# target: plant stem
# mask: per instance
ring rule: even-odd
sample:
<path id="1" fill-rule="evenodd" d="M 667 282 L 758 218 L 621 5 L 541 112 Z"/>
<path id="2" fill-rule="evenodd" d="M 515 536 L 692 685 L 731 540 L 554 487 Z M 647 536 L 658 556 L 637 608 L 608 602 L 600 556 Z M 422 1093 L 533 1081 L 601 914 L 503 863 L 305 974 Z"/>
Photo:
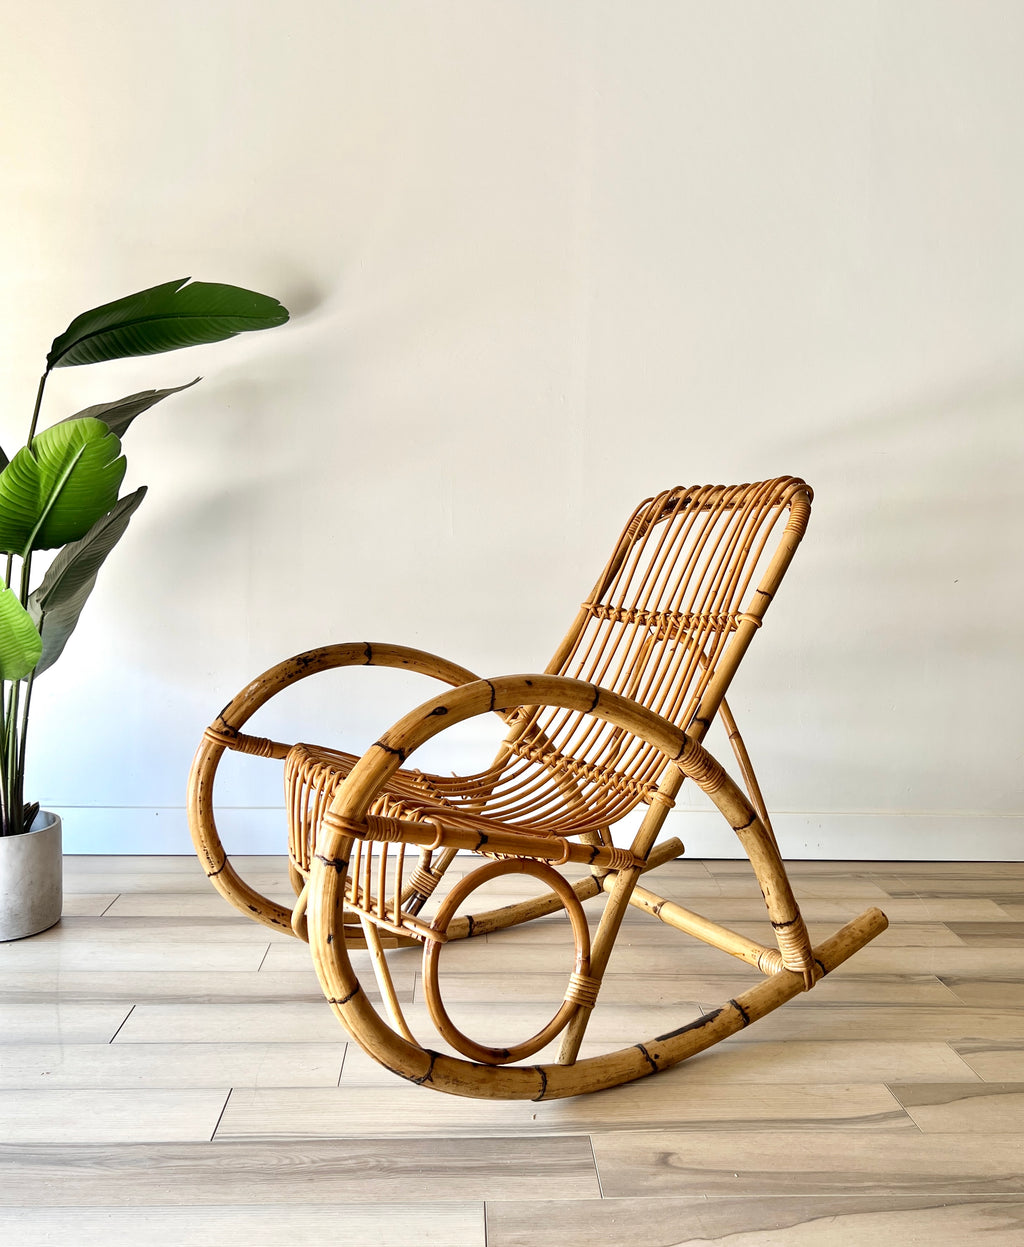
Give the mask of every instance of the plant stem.
<path id="1" fill-rule="evenodd" d="M 21 681 L 4 681 L 0 705 L 2 716 L 2 736 L 0 747 L 0 835 L 17 834 L 24 830 L 23 777 L 25 758 L 25 747 L 34 673 L 28 679 L 24 703 L 19 714 Z M 30 450 L 35 435 L 48 373 L 48 368 L 40 378 L 26 445 Z M 23 607 L 27 607 L 30 590 L 31 550 L 23 556 L 19 598 Z M 10 589 L 13 573 L 13 554 L 8 553 L 5 573 L 5 586 Z M 11 686 L 8 694 L 8 682 Z"/>
<path id="2" fill-rule="evenodd" d="M 5 712 L 3 749 L 4 757 L 4 782 L 6 801 L 6 834 L 19 834 L 22 829 L 22 810 L 18 792 L 17 759 L 18 753 L 17 727 L 19 698 L 19 682 L 12 682 L 11 698 Z"/>
<path id="3" fill-rule="evenodd" d="M 7 746 L 8 694 L 7 682 L 4 680 L 0 697 L 0 709 L 2 709 L 2 721 L 0 721 L 0 754 L 2 754 L 2 765 L 0 765 L 0 821 L 0 835 L 8 835 L 10 828 L 10 797 L 8 789 Z"/>
<path id="4" fill-rule="evenodd" d="M 23 806 L 23 790 L 26 750 L 26 744 L 30 707 L 34 683 L 34 670 L 27 678 L 25 697 L 21 715 L 20 730 L 17 734 L 16 745 L 17 750 L 16 773 L 19 790 L 16 795 L 19 808 Z"/>
<path id="5" fill-rule="evenodd" d="M 35 435 L 44 390 L 49 370 L 42 374 L 39 384 L 26 445 L 30 448 Z"/>
<path id="6" fill-rule="evenodd" d="M 30 578 L 32 555 L 32 551 L 30 550 L 24 554 L 22 564 L 20 592 L 20 599 L 21 605 L 27 609 L 30 592 Z"/>

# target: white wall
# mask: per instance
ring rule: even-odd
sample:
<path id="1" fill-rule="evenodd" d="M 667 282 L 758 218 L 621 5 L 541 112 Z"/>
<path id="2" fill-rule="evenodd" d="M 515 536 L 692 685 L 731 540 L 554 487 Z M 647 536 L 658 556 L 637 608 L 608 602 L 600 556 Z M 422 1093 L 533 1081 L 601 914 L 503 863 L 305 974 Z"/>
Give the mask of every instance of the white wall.
<path id="1" fill-rule="evenodd" d="M 818 490 L 809 536 L 736 684 L 734 703 L 792 856 L 1021 857 L 1022 411 L 1024 404 L 1024 7 L 1012 2 L 689 3 L 646 0 L 180 0 L 162 6 L 130 0 L 2 0 L 0 195 L 2 431 L 8 449 L 22 436 L 48 342 L 82 309 L 185 274 L 250 286 L 279 296 L 295 313 L 289 327 L 192 352 L 54 373 L 47 408 L 52 420 L 93 402 L 203 374 L 203 384 L 140 419 L 127 440 L 130 485 L 148 481 L 152 492 L 109 565 L 61 664 L 39 682 L 31 744 L 30 791 L 65 814 L 71 851 L 189 851 L 182 796 L 191 753 L 204 725 L 240 686 L 283 656 L 331 639 L 397 640 L 442 652 L 484 674 L 542 668 L 633 503 L 664 485 L 803 474 Z M 308 691 L 264 720 L 265 730 L 360 746 L 433 687 L 357 671 Z M 224 817 L 233 849 L 279 850 L 278 774 L 249 762 L 223 788 L 227 805 L 267 807 Z M 692 852 L 731 854 L 734 846 L 707 814 L 673 816 Z"/>

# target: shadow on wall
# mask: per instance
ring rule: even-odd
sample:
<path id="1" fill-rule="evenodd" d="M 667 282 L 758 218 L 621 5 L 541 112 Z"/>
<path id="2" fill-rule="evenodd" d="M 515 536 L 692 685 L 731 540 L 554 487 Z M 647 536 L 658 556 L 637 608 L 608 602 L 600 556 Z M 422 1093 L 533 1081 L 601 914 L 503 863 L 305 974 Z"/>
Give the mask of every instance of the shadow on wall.
<path id="1" fill-rule="evenodd" d="M 805 689 L 821 691 L 804 705 L 809 737 L 818 741 L 819 760 L 833 779 L 823 787 L 822 799 L 839 808 L 1012 808 L 1021 801 L 1018 743 L 1023 729 L 1016 698 L 1006 692 L 1020 685 L 1024 645 L 1024 600 L 1019 575 L 1024 517 L 1024 374 L 1010 371 L 971 380 L 893 410 L 831 424 L 788 448 L 793 460 L 803 463 L 816 489 L 814 517 L 799 558 L 804 615 L 795 638 L 772 640 L 789 650 L 781 666 L 796 666 Z M 780 679 L 765 671 L 768 684 Z"/>
<path id="2" fill-rule="evenodd" d="M 926 640 L 961 654 L 1002 647 L 1019 653 L 1021 634 L 1017 616 L 1008 613 L 1009 594 L 1021 591 L 1007 572 L 1019 562 L 1024 520 L 1024 372 L 966 382 L 943 394 L 925 397 L 903 408 L 831 425 L 827 431 L 802 439 L 798 458 L 815 460 L 816 523 L 829 525 L 829 542 L 810 543 L 814 558 L 843 561 L 845 588 L 868 593 L 867 609 L 879 609 L 897 629 L 916 633 L 916 644 Z"/>
<path id="3" fill-rule="evenodd" d="M 311 277 L 298 277 L 292 272 L 290 275 L 282 275 L 282 279 L 275 288 L 284 292 L 278 296 L 282 302 L 289 310 L 292 322 L 311 316 L 312 313 L 323 309 L 328 302 L 328 291 Z"/>

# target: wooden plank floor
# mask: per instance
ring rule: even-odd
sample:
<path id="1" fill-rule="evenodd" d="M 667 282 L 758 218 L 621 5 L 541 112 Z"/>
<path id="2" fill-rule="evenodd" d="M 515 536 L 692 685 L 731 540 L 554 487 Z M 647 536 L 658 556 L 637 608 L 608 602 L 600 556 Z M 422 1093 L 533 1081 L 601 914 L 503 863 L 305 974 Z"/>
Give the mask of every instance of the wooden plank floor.
<path id="1" fill-rule="evenodd" d="M 717 1048 L 655 1078 L 587 1098 L 543 1104 L 484 1102 L 444 1097 L 396 1079 L 351 1045 L 322 1000 L 305 946 L 238 916 L 213 892 L 192 858 L 66 858 L 66 917 L 50 933 L 0 947 L 0 1242 L 21 1246 L 106 1247 L 143 1235 L 148 1247 L 214 1247 L 230 1241 L 341 1247 L 612 1247 L 641 1241 L 646 1247 L 856 1247 L 882 1240 L 902 1245 L 1020 1247 L 1024 1242 L 1024 863 L 795 863 L 790 871 L 815 941 L 870 904 L 890 914 L 891 929 L 817 988 Z M 629 1044 L 679 1025 L 757 980 L 756 972 L 637 913 L 629 914 L 583 1054 Z M 442 986 L 457 1024 L 484 1041 L 519 1039 L 541 1026 L 560 999 L 570 965 L 566 922 L 554 917 L 480 941 L 449 945 L 442 955 Z M 743 862 L 679 861 L 660 870 L 660 891 L 736 928 L 765 939 L 758 887 Z M 402 949 L 394 955 L 396 986 L 413 1028 L 427 1034 L 418 956 Z M 284 859 L 252 857 L 237 864 L 261 891 L 287 896 Z M 506 877 L 492 886 L 507 901 L 520 881 Z"/>

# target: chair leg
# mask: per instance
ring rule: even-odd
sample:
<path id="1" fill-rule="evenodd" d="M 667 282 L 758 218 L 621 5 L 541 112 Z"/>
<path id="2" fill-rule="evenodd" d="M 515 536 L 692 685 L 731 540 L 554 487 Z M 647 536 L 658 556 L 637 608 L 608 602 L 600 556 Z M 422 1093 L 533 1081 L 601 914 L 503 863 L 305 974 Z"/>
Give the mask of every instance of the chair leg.
<path id="1" fill-rule="evenodd" d="M 630 895 L 641 872 L 634 868 L 619 871 L 608 877 L 610 895 L 603 912 L 591 951 L 590 978 L 601 983 L 623 918 L 629 906 Z M 558 1057 L 559 1065 L 570 1065 L 576 1061 L 594 1004 L 580 1003 L 576 1013 L 570 1020 L 564 1032 Z"/>
<path id="2" fill-rule="evenodd" d="M 416 1041 L 409 1028 L 399 1002 L 379 932 L 375 924 L 365 916 L 360 917 L 367 949 L 370 954 L 376 978 L 390 1016 L 397 1030 L 408 1042 L 415 1045 Z"/>
<path id="3" fill-rule="evenodd" d="M 599 985 L 602 980 L 623 919 L 628 909 L 631 894 L 642 871 L 637 867 L 620 870 L 609 877 L 609 885 L 601 883 L 610 894 L 602 915 L 591 951 L 590 978 Z M 683 771 L 671 768 L 664 774 L 652 798 L 647 812 L 634 838 L 631 850 L 638 858 L 649 859 L 654 850 L 656 838 L 684 780 Z M 581 1004 L 565 1029 L 558 1057 L 560 1065 L 570 1065 L 576 1061 L 596 999 L 595 990 L 593 1002 Z"/>
<path id="4" fill-rule="evenodd" d="M 742 776 L 746 790 L 752 805 L 774 847 L 778 851 L 777 841 L 756 775 L 742 736 L 726 700 L 723 697 L 719 712 L 720 716 Z"/>

